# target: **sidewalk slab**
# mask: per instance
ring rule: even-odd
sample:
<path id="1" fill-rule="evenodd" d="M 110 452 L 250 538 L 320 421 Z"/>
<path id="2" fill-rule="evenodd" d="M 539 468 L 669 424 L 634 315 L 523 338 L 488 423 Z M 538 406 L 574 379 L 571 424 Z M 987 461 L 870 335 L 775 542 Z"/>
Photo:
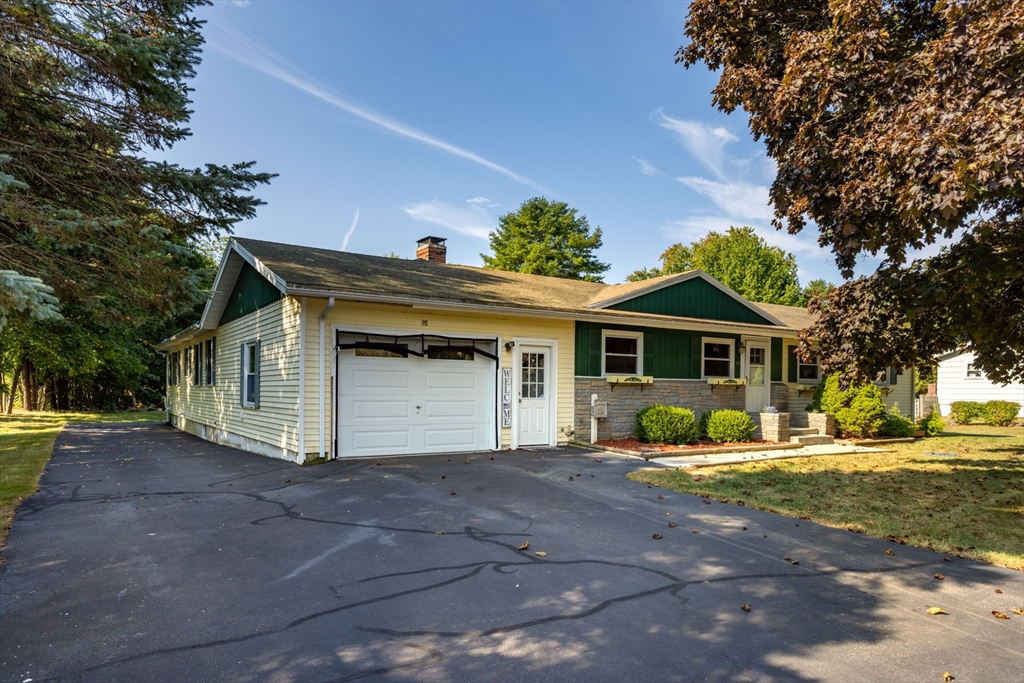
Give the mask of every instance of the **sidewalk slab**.
<path id="1" fill-rule="evenodd" d="M 820 445 L 811 445 L 793 449 L 777 451 L 758 449 L 752 449 L 748 451 L 660 458 L 649 460 L 650 464 L 674 468 L 702 467 L 754 462 L 775 459 L 784 459 L 825 455 L 844 455 L 854 453 L 871 453 L 886 452 L 882 449 L 838 444 L 824 444 Z"/>

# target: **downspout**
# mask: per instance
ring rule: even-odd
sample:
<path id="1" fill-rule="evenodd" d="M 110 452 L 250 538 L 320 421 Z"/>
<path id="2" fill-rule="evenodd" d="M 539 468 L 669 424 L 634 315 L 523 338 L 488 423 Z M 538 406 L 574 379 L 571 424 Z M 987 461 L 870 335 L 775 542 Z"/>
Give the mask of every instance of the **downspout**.
<path id="1" fill-rule="evenodd" d="M 319 455 L 326 459 L 325 440 L 326 398 L 325 393 L 325 371 L 326 351 L 324 347 L 325 321 L 326 316 L 331 312 L 335 304 L 335 298 L 330 296 L 327 306 L 319 316 L 319 340 L 318 344 L 319 356 L 318 362 L 319 368 Z"/>
<path id="2" fill-rule="evenodd" d="M 307 380 L 305 371 L 306 365 L 306 329 L 307 297 L 300 298 L 299 350 L 299 377 L 298 400 L 298 435 L 297 460 L 299 464 L 304 463 L 306 454 L 305 435 L 305 389 Z"/>

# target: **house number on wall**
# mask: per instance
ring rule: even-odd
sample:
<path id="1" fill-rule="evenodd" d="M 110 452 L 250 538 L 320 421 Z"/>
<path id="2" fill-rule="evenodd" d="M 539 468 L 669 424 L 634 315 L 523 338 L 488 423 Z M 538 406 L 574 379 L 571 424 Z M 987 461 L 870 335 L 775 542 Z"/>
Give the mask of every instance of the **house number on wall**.
<path id="1" fill-rule="evenodd" d="M 512 380 L 512 368 L 502 368 L 502 427 L 507 428 L 511 427 Z"/>

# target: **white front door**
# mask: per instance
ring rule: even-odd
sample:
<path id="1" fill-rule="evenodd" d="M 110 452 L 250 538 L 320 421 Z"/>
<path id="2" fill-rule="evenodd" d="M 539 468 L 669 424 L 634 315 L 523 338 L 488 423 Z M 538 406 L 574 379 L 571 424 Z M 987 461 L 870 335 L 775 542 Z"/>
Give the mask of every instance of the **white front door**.
<path id="1" fill-rule="evenodd" d="M 769 404 L 768 363 L 768 345 L 763 343 L 747 342 L 746 357 L 746 411 L 751 412 L 758 412 Z"/>
<path id="2" fill-rule="evenodd" d="M 550 431 L 550 349 L 545 347 L 521 346 L 519 350 L 518 440 L 518 446 L 552 445 Z"/>

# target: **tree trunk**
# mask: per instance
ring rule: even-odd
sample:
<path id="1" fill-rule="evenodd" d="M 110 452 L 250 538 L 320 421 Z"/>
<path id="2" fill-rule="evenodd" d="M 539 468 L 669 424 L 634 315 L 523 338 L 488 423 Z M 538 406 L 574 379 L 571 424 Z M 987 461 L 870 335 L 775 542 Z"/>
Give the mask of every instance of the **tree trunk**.
<path id="1" fill-rule="evenodd" d="M 12 414 L 15 401 L 15 396 L 19 382 L 21 378 L 21 366 L 15 367 L 12 379 L 9 400 L 6 407 L 6 412 L 9 416 Z"/>

